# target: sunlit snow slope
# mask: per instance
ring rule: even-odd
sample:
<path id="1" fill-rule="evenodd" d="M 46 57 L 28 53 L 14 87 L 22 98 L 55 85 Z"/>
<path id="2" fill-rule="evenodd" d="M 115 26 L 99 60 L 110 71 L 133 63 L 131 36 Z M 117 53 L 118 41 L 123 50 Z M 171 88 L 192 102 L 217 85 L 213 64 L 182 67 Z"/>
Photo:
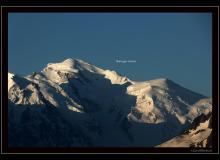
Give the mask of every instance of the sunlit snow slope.
<path id="1" fill-rule="evenodd" d="M 212 147 L 212 115 L 210 111 L 208 114 L 203 114 L 194 119 L 193 123 L 190 126 L 184 133 L 156 147 L 201 147 L 203 148 Z"/>

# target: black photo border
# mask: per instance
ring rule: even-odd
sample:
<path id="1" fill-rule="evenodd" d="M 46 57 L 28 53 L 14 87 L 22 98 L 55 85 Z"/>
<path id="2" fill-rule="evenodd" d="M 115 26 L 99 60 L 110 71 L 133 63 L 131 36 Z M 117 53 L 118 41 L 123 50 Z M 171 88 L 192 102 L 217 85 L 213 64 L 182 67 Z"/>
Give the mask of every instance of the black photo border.
<path id="1" fill-rule="evenodd" d="M 9 154 L 20 153 L 26 153 L 30 154 L 35 153 L 63 154 L 68 153 L 76 154 L 81 153 L 103 153 L 101 154 L 110 153 L 143 154 L 184 154 L 182 153 L 191 154 L 215 154 L 219 153 L 219 109 L 219 52 L 219 6 L 1 6 L 1 73 L 1 138 L 1 153 Z M 48 13 L 81 12 L 95 12 L 99 13 L 108 12 L 120 12 L 124 13 L 131 12 L 162 12 L 166 13 L 169 12 L 173 13 L 178 12 L 197 12 L 195 13 L 203 12 L 207 12 L 212 13 L 212 88 L 213 108 L 212 119 L 213 131 L 213 135 L 212 139 L 213 147 L 201 149 L 195 148 L 130 148 L 132 147 L 126 148 L 122 147 L 118 148 L 107 147 L 107 148 L 43 148 L 8 148 L 8 141 L 8 97 L 7 91 L 8 83 L 7 81 L 8 63 L 8 13 L 29 13 L 32 12 L 39 13 L 43 12 Z"/>

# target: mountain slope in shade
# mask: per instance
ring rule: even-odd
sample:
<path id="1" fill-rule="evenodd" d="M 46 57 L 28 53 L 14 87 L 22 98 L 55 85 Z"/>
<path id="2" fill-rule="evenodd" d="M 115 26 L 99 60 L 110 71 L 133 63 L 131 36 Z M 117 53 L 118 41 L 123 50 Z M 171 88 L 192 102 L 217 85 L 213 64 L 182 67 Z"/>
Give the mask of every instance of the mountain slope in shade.
<path id="1" fill-rule="evenodd" d="M 182 134 L 156 147 L 199 147 L 208 148 L 212 147 L 212 115 L 210 111 L 208 114 L 202 114 L 196 118 L 194 120 L 188 129 Z"/>
<path id="2" fill-rule="evenodd" d="M 39 146 L 43 147 L 54 146 L 114 146 L 149 147 L 158 145 L 178 135 L 198 116 L 211 110 L 212 105 L 211 100 L 202 100 L 206 97 L 184 88 L 170 80 L 161 78 L 159 79 L 141 82 L 133 81 L 126 77 L 119 75 L 116 71 L 105 70 L 78 59 L 68 59 L 59 63 L 50 63 L 40 72 L 34 72 L 30 75 L 23 77 L 8 72 L 8 82 L 9 116 L 9 146 Z"/>

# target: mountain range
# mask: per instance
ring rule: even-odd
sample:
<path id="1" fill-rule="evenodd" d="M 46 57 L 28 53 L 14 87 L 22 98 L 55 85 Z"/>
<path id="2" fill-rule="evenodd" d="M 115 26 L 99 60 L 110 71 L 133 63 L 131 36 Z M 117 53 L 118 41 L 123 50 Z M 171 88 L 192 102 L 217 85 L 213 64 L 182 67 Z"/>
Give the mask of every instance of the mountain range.
<path id="1" fill-rule="evenodd" d="M 169 79 L 162 78 L 140 82 L 132 80 L 115 72 L 116 71 L 102 69 L 96 66 L 78 59 L 72 59 L 70 58 L 58 63 L 49 63 L 41 72 L 34 72 L 27 76 L 19 76 L 19 74 L 8 73 L 8 143 L 9 147 L 193 147 L 204 147 L 211 146 L 211 125 L 212 99 L 189 90 L 183 87 Z"/>

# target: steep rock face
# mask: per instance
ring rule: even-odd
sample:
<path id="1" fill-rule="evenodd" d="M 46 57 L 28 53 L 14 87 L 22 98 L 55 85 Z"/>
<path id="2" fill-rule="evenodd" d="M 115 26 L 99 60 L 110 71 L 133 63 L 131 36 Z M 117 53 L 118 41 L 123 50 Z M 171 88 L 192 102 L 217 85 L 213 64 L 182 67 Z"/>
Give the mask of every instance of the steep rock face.
<path id="1" fill-rule="evenodd" d="M 159 147 L 196 147 L 211 148 L 212 146 L 212 113 L 210 112 L 208 113 L 203 113 L 199 116 L 195 118 L 191 124 L 184 132 L 184 133 L 158 146 Z"/>
<path id="2" fill-rule="evenodd" d="M 41 105 L 45 104 L 43 103 L 41 94 L 38 89 L 39 89 L 37 85 L 33 82 L 29 81 L 25 78 L 9 73 L 8 74 L 8 96 L 9 100 L 16 104 L 31 104 Z"/>
<path id="3" fill-rule="evenodd" d="M 8 90 L 9 110 L 8 114 L 9 120 L 9 146 L 25 146 L 29 147 L 40 146 L 42 147 L 55 146 L 116 146 L 151 147 L 162 143 L 180 134 L 195 118 L 203 113 L 207 113 L 212 107 L 211 100 L 200 100 L 206 97 L 188 90 L 167 79 L 159 79 L 142 82 L 136 82 L 120 75 L 116 71 L 105 70 L 78 59 L 68 59 L 59 63 L 50 63 L 40 72 L 33 72 L 30 76 L 22 77 L 8 72 Z"/>

